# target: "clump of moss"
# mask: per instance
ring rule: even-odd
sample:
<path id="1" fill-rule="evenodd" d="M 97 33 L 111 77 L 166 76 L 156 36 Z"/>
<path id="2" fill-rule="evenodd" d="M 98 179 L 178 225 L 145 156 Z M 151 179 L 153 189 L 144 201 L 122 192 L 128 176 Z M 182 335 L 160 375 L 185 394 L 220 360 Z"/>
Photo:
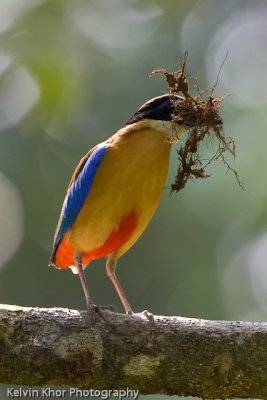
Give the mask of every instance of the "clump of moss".
<path id="1" fill-rule="evenodd" d="M 177 150 L 179 160 L 179 164 L 174 183 L 171 186 L 171 192 L 175 191 L 177 192 L 184 188 L 189 179 L 207 178 L 206 167 L 213 161 L 221 161 L 227 168 L 233 172 L 239 185 L 243 188 L 237 173 L 229 164 L 225 158 L 225 154 L 229 153 L 235 158 L 235 144 L 233 139 L 224 135 L 223 128 L 223 121 L 221 104 L 228 95 L 221 98 L 214 97 L 214 91 L 218 81 L 219 73 L 213 88 L 208 92 L 202 91 L 196 86 L 198 94 L 194 95 L 190 93 L 189 84 L 188 80 L 185 74 L 185 69 L 187 58 L 186 52 L 183 61 L 178 68 L 177 71 L 169 72 L 165 69 L 161 68 L 153 70 L 151 75 L 159 74 L 164 75 L 167 83 L 169 93 L 176 95 L 180 93 L 181 95 L 173 97 L 173 109 L 172 120 L 181 124 L 187 127 L 188 135 L 187 139 L 184 145 Z M 204 160 L 200 154 L 200 143 L 207 139 L 211 140 L 216 139 L 218 144 L 216 151 L 209 160 Z M 226 55 L 221 67 L 226 59 Z"/>

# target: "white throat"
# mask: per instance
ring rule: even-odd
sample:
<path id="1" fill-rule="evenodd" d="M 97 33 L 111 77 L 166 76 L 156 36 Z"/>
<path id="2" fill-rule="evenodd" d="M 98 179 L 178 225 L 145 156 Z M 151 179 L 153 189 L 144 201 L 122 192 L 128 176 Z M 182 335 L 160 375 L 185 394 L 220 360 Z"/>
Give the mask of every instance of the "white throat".
<path id="1" fill-rule="evenodd" d="M 164 133 L 169 140 L 173 143 L 175 143 L 181 137 L 185 130 L 183 126 L 171 121 L 155 120 L 149 119 L 145 119 L 139 122 L 126 126 L 126 132 L 129 128 L 130 131 L 135 130 L 140 130 L 149 128 Z"/>
<path id="2" fill-rule="evenodd" d="M 171 121 L 153 120 L 145 120 L 147 121 L 150 128 L 157 130 L 166 134 L 168 138 L 175 141 L 175 139 L 179 139 L 182 135 L 184 133 L 185 129 L 183 126 Z"/>

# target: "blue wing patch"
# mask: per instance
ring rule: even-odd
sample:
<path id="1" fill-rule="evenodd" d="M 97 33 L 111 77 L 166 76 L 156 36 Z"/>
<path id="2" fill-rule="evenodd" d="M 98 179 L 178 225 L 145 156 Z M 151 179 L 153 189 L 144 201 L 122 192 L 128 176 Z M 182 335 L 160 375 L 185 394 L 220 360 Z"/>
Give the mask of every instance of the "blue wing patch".
<path id="1" fill-rule="evenodd" d="M 54 241 L 54 247 L 51 259 L 51 263 L 53 261 L 56 250 L 60 241 L 64 235 L 72 225 L 77 217 L 89 193 L 99 166 L 106 153 L 109 144 L 104 143 L 97 146 L 83 159 L 81 161 L 70 183 L 67 194 L 64 201 Z"/>

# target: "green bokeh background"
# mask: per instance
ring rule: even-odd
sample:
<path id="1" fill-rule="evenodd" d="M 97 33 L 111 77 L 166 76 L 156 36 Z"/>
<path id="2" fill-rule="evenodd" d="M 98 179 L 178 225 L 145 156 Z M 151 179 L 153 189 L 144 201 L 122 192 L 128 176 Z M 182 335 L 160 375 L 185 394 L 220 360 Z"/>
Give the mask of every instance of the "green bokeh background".
<path id="1" fill-rule="evenodd" d="M 186 1 L 168 0 L 0 0 L 0 273 L 0 302 L 27 306 L 84 308 L 84 299 L 78 278 L 69 271 L 61 271 L 47 267 L 55 228 L 70 177 L 80 158 L 93 146 L 113 134 L 149 98 L 162 94 L 167 89 L 162 77 L 149 79 L 149 73 L 156 67 L 174 68 L 186 49 L 189 53 L 187 73 L 198 77 L 198 84 L 206 89 L 212 86 L 227 50 L 229 54 L 220 76 L 216 95 L 232 94 L 224 103 L 225 134 L 234 137 L 237 148 L 236 160 L 229 160 L 238 171 L 246 191 L 239 189 L 233 174 L 220 165 L 212 165 L 209 170 L 210 178 L 200 182 L 191 182 L 177 195 L 168 195 L 177 167 L 177 154 L 173 148 L 168 180 L 158 209 L 151 223 L 139 241 L 119 262 L 118 274 L 133 309 L 137 311 L 147 309 L 153 313 L 212 319 L 267 320 L 267 205 L 266 108 L 267 104 L 266 1 L 233 0 L 190 0 Z M 93 299 L 98 304 L 113 304 L 123 311 L 114 289 L 106 276 L 103 259 L 92 263 L 86 273 Z M 5 388 L 3 384 L 1 398 L 5 398 Z"/>

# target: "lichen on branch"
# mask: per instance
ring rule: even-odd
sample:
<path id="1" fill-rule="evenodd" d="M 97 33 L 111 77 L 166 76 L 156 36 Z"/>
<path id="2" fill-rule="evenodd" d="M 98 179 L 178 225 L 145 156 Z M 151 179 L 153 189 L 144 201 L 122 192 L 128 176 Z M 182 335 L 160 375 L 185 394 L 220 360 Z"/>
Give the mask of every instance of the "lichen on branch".
<path id="1" fill-rule="evenodd" d="M 104 310 L 92 316 L 91 312 L 56 308 L 48 309 L 0 305 L 0 383 L 34 386 L 55 385 L 92 389 L 139 390 L 140 394 L 159 394 L 189 396 L 213 399 L 241 398 L 267 399 L 267 322 L 260 323 L 233 321 L 215 321 L 165 316 L 154 316 L 153 323 L 142 315 L 124 315 Z"/>

